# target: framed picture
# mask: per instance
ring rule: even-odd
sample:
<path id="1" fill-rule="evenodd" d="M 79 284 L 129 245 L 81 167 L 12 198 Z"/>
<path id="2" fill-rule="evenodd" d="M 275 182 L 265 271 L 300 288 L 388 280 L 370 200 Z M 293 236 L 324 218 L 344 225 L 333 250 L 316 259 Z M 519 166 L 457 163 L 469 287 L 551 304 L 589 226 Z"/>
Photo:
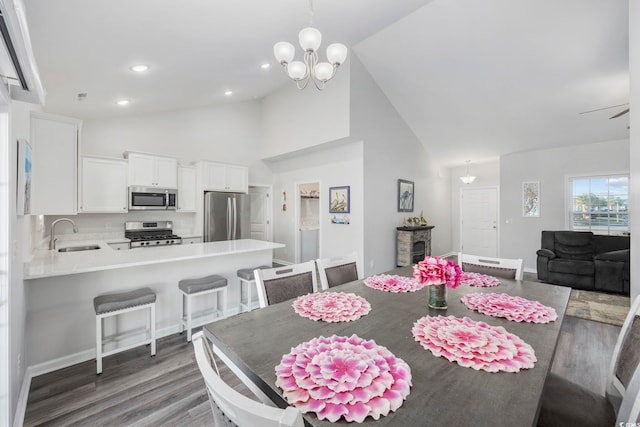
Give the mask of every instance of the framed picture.
<path id="1" fill-rule="evenodd" d="M 330 187 L 329 190 L 329 213 L 350 213 L 350 186 L 343 186 L 339 187 Z"/>
<path id="2" fill-rule="evenodd" d="M 523 217 L 540 217 L 540 185 L 539 181 L 531 181 L 529 182 L 523 182 L 522 186 L 523 204 Z"/>
<path id="3" fill-rule="evenodd" d="M 406 180 L 398 179 L 398 212 L 413 212 L 414 208 L 414 182 Z"/>
<path id="4" fill-rule="evenodd" d="M 27 141 L 23 139 L 18 139 L 17 179 L 17 195 L 16 210 L 18 215 L 27 215 L 30 213 L 31 191 L 32 163 L 32 152 L 31 147 Z"/>

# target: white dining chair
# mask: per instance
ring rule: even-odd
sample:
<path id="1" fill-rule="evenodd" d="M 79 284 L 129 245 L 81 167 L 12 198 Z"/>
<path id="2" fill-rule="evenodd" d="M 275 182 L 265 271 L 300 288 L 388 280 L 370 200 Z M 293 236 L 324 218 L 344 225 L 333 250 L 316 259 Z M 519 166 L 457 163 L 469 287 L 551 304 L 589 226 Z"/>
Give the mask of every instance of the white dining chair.
<path id="1" fill-rule="evenodd" d="M 486 274 L 491 276 L 519 280 L 523 280 L 523 259 L 518 259 L 498 258 L 479 256 L 458 252 L 458 263 L 462 270 L 466 272 L 472 272 Z"/>
<path id="2" fill-rule="evenodd" d="M 268 269 L 257 269 L 254 271 L 260 306 L 261 308 L 317 291 L 315 264 L 314 260 L 309 262 Z"/>
<path id="3" fill-rule="evenodd" d="M 326 290 L 332 287 L 338 286 L 348 282 L 358 280 L 358 273 L 356 260 L 358 254 L 354 252 L 347 255 L 331 258 L 316 259 L 320 281 L 320 286 L 322 290 Z"/>
<path id="4" fill-rule="evenodd" d="M 546 380 L 538 426 L 545 427 L 577 425 L 584 426 L 612 426 L 639 422 L 640 414 L 640 343 L 640 297 L 636 297 L 619 334 L 614 350 L 609 369 L 605 397 L 554 374 L 550 374 Z"/>
<path id="5" fill-rule="evenodd" d="M 267 405 L 251 399 L 241 394 L 221 379 L 212 351 L 202 331 L 192 336 L 196 361 L 205 383 L 209 398 L 216 426 L 229 426 L 229 420 L 235 425 L 241 427 L 252 427 L 256 426 L 267 427 L 300 427 L 304 425 L 301 412 L 292 406 L 282 409 Z"/>

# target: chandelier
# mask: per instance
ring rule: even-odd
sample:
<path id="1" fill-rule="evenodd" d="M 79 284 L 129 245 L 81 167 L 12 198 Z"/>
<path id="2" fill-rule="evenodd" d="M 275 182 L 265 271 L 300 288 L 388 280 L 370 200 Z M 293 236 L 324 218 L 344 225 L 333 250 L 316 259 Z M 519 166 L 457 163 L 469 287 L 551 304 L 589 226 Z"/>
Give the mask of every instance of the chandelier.
<path id="1" fill-rule="evenodd" d="M 309 0 L 309 4 L 310 20 L 309 27 L 302 29 L 299 33 L 299 42 L 304 52 L 304 56 L 303 61 L 293 61 L 295 53 L 295 48 L 290 42 L 279 42 L 274 45 L 274 54 L 276 59 L 283 67 L 289 78 L 295 81 L 298 88 L 302 90 L 308 85 L 309 81 L 313 81 L 317 89 L 323 90 L 326 82 L 332 79 L 335 75 L 338 67 L 346 61 L 347 53 L 347 47 L 340 43 L 331 44 L 327 47 L 326 54 L 328 62 L 318 62 L 318 50 L 320 46 L 322 37 L 320 31 L 313 27 L 313 7 L 312 0 Z"/>
<path id="2" fill-rule="evenodd" d="M 461 176 L 460 179 L 464 184 L 470 184 L 474 182 L 476 178 L 476 176 L 471 176 L 469 172 L 469 165 L 471 161 L 469 160 L 468 159 L 465 163 L 467 164 L 466 171 L 466 176 Z"/>

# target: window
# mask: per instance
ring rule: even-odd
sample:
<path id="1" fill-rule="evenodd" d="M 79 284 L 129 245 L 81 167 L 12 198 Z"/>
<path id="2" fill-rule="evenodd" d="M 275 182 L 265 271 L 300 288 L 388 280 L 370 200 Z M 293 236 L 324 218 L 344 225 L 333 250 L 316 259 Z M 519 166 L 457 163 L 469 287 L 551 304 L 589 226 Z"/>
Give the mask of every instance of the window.
<path id="1" fill-rule="evenodd" d="M 629 175 L 612 175 L 608 176 L 574 177 L 569 178 L 570 200 L 570 228 L 575 231 L 591 231 L 596 234 L 617 235 L 629 233 L 629 213 L 628 209 Z"/>

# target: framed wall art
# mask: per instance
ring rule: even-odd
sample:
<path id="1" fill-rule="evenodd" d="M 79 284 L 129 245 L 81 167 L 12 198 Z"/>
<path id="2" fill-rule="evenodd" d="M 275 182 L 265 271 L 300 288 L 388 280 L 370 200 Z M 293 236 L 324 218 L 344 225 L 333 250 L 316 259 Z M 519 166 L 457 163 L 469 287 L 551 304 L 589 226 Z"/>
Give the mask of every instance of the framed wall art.
<path id="1" fill-rule="evenodd" d="M 527 182 L 523 182 L 522 186 L 523 208 L 523 217 L 540 217 L 540 185 L 539 181 L 529 181 Z"/>
<path id="2" fill-rule="evenodd" d="M 398 179 L 398 212 L 414 212 L 414 182 L 402 179 Z"/>
<path id="3" fill-rule="evenodd" d="M 342 186 L 338 187 L 330 187 L 329 190 L 329 213 L 350 213 L 350 186 Z"/>
<path id="4" fill-rule="evenodd" d="M 31 147 L 25 139 L 18 139 L 17 180 L 17 193 L 16 210 L 18 215 L 26 215 L 30 214 L 31 193 L 32 161 L 32 152 Z"/>

